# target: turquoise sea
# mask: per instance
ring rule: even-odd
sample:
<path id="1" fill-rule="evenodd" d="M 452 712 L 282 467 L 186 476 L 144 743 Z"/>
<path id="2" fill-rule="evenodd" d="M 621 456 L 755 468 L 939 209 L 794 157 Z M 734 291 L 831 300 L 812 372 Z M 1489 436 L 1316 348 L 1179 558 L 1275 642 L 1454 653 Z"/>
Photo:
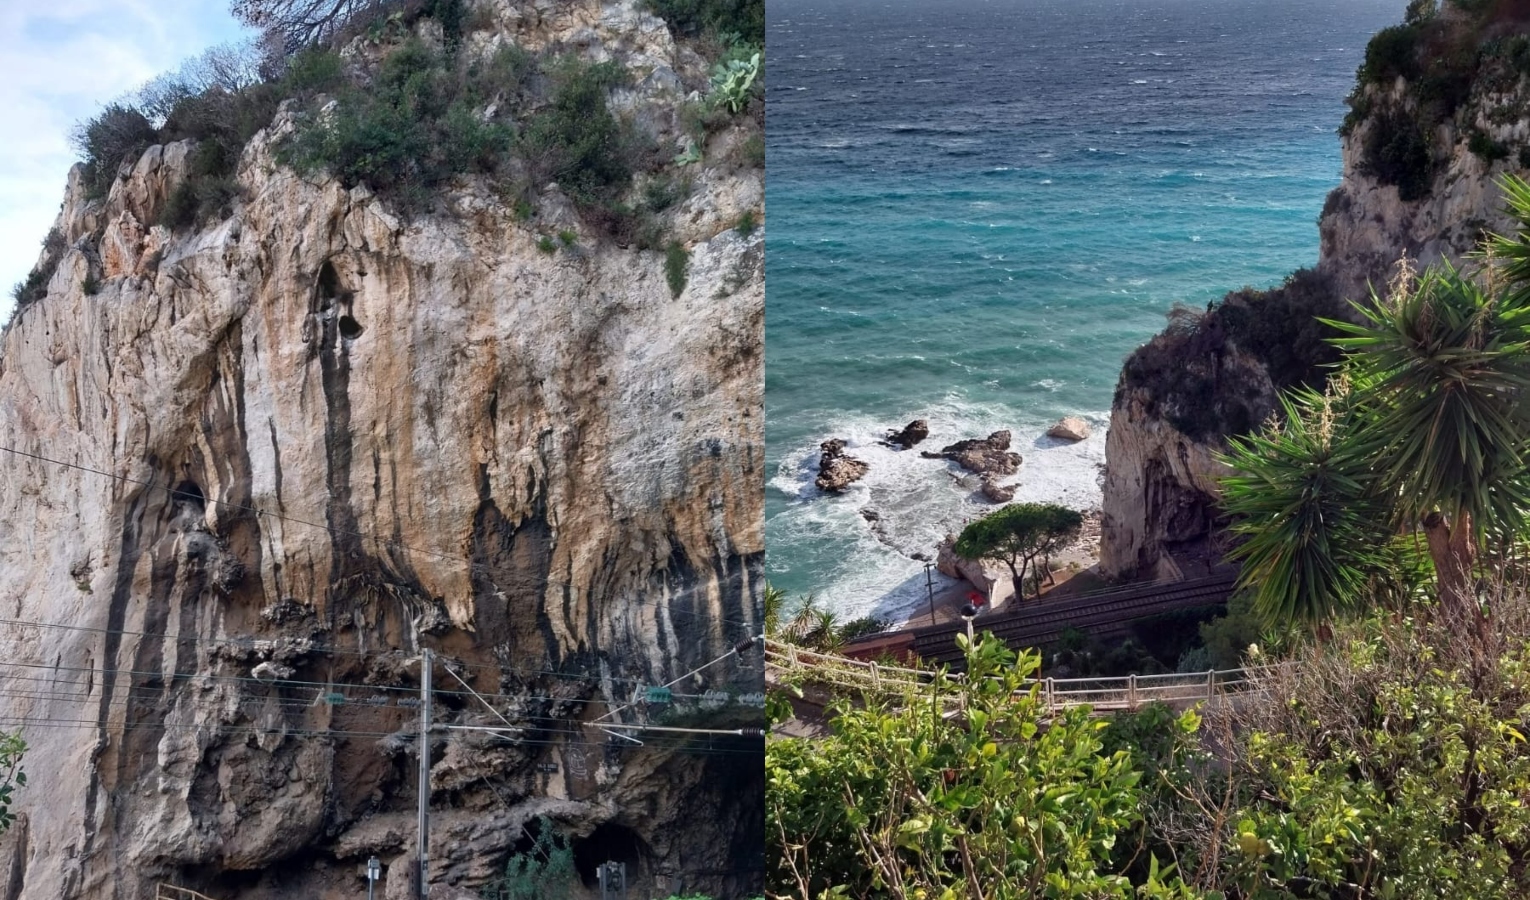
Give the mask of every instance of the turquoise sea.
<path id="1" fill-rule="evenodd" d="M 1007 427 L 1023 457 L 1016 496 L 1097 508 L 1108 410 L 1123 357 L 1160 329 L 1176 301 L 1199 307 L 1242 285 L 1269 286 L 1318 257 L 1318 211 L 1340 175 L 1339 125 L 1365 43 L 1376 30 L 1403 17 L 1400 0 L 769 0 L 767 49 L 767 570 L 772 583 L 792 594 L 815 593 L 847 617 L 871 613 L 900 620 L 924 599 L 924 564 L 943 535 L 988 508 L 950 465 L 876 445 L 886 429 L 927 417 L 933 446 Z M 843 496 L 824 497 L 813 487 L 818 443 L 844 437 L 872 472 Z M 1041 436 L 1048 424 L 1073 413 L 1097 426 L 1090 440 L 1069 447 Z"/>

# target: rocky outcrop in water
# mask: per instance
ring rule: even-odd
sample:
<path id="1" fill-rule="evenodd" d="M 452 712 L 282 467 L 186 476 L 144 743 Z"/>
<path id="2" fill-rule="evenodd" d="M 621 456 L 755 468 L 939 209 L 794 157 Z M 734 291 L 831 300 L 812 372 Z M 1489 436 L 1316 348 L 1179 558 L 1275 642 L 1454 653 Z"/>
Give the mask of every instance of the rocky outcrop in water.
<path id="1" fill-rule="evenodd" d="M 9 449 L 0 486 L 0 594 L 10 619 L 58 627 L 0 626 L 4 718 L 25 723 L 30 781 L 17 800 L 23 819 L 0 846 L 9 899 L 141 900 L 163 879 L 227 900 L 360 896 L 359 866 L 373 853 L 386 865 L 386 897 L 404 896 L 414 837 L 418 649 L 436 649 L 437 720 L 455 726 L 517 726 L 517 733 L 441 731 L 431 738 L 432 878 L 438 888 L 478 895 L 542 814 L 572 838 L 581 860 L 626 860 L 630 882 L 664 896 L 681 876 L 686 889 L 739 897 L 758 890 L 762 783 L 757 740 L 625 742 L 590 724 L 646 684 L 660 684 L 720 656 L 761 626 L 763 229 L 745 237 L 731 225 L 763 201 L 761 170 L 703 163 L 692 170 L 692 194 L 665 214 L 664 226 L 691 251 L 685 290 L 672 297 L 661 252 L 619 247 L 587 228 L 556 188 L 539 196 L 536 226 L 520 220 L 489 185 L 463 180 L 432 214 L 407 219 L 363 189 L 292 173 L 273 157 L 281 118 L 245 150 L 233 215 L 178 234 L 154 223 L 187 168 L 185 145 L 151 148 L 103 200 L 87 200 L 75 170 L 57 222 L 66 244 L 45 296 L 19 313 L 0 342 L 0 441 Z M 672 123 L 687 86 L 705 84 L 706 64 L 636 1 L 547 7 L 486 3 L 496 27 L 636 66 L 642 82 L 618 98 L 631 114 Z M 709 669 L 690 689 L 758 690 L 760 661 L 747 650 Z M 543 253 L 537 228 L 577 232 L 580 252 Z M 487 710 L 457 679 L 493 702 Z"/>
<path id="2" fill-rule="evenodd" d="M 820 447 L 821 451 L 818 474 L 815 480 L 815 484 L 819 490 L 832 493 L 842 492 L 851 484 L 865 476 L 870 470 L 869 464 L 844 453 L 845 443 L 842 439 L 831 439 L 821 443 Z"/>
<path id="3" fill-rule="evenodd" d="M 911 422 L 900 430 L 889 430 L 888 435 L 883 443 L 889 446 L 893 446 L 903 449 L 909 449 L 926 439 L 929 434 L 928 420 L 918 419 Z"/>
<path id="4" fill-rule="evenodd" d="M 1069 416 L 1061 419 L 1047 430 L 1046 434 L 1051 437 L 1073 442 L 1081 441 L 1087 439 L 1092 432 L 1090 425 L 1084 420 L 1076 416 Z"/>
<path id="5" fill-rule="evenodd" d="M 987 438 L 962 440 L 944 447 L 939 451 L 922 451 L 923 458 L 952 460 L 968 471 L 983 476 L 1008 476 L 1016 473 L 1022 461 L 1020 454 L 1010 451 L 1011 431 L 1001 430 L 990 434 Z"/>
<path id="6" fill-rule="evenodd" d="M 1018 488 L 1014 485 L 1001 485 L 999 478 L 993 475 L 985 475 L 982 480 L 980 491 L 987 500 L 996 503 L 1009 503 L 1013 498 Z"/>

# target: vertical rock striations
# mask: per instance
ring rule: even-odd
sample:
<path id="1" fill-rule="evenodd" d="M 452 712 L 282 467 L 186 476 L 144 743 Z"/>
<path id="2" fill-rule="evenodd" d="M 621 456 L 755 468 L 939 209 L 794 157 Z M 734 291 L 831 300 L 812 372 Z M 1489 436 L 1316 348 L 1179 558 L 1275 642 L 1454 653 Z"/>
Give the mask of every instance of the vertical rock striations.
<path id="1" fill-rule="evenodd" d="M 661 253 L 619 247 L 585 229 L 553 187 L 541 197 L 538 217 L 578 233 L 578 246 L 550 255 L 485 185 L 461 182 L 433 214 L 404 219 L 363 189 L 296 175 L 273 156 L 286 114 L 247 147 L 237 175 L 243 199 L 223 222 L 178 235 L 152 223 L 187 169 L 185 144 L 151 148 L 103 201 L 86 201 L 77 169 L 57 221 L 67 244 L 44 298 L 20 312 L 0 343 L 0 441 L 6 448 L 0 499 L 0 712 L 30 743 L 24 826 L 7 835 L 11 898 L 146 898 L 157 880 L 184 882 L 221 898 L 356 896 L 359 864 L 374 853 L 388 866 L 388 896 L 403 891 L 413 838 L 416 650 L 436 648 L 439 718 L 453 725 L 504 725 L 463 689 L 459 676 L 520 730 L 507 740 L 472 731 L 444 731 L 433 739 L 434 879 L 477 892 L 527 840 L 521 826 L 545 813 L 573 837 L 582 875 L 607 859 L 623 859 L 644 890 L 683 875 L 686 888 L 741 893 L 758 874 L 758 743 L 654 738 L 638 748 L 587 724 L 635 693 L 708 663 L 757 630 L 761 583 L 763 231 L 745 237 L 728 226 L 763 200 L 761 170 L 702 164 L 689 199 L 668 214 L 670 232 L 691 249 L 685 290 L 671 297 Z M 549 19 L 533 6 L 488 5 L 498 28 L 641 65 L 648 77 L 624 100 L 642 116 L 678 106 L 682 83 L 704 80 L 704 64 L 636 3 L 572 4 Z M 747 692 L 760 676 L 757 649 L 727 659 L 675 688 L 688 694 L 731 684 Z"/>

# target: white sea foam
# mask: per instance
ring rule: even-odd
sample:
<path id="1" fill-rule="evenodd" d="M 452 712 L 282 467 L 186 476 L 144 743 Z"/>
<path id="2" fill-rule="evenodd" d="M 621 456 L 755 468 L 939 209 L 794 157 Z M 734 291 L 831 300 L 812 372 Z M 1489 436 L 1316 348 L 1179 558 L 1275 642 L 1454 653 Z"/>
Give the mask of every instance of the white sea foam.
<path id="1" fill-rule="evenodd" d="M 1013 432 L 1012 449 L 1024 457 L 1019 473 L 1005 481 L 1016 485 L 1016 502 L 1056 502 L 1081 510 L 1099 508 L 1107 413 L 1085 414 L 1095 430 L 1089 439 L 1073 444 L 1043 436 L 1049 423 L 952 398 L 919 413 L 929 421 L 931 436 L 914 450 L 897 450 L 879 443 L 892 423 L 855 416 L 841 423 L 830 436 L 845 439 L 847 453 L 870 464 L 869 474 L 838 496 L 824 496 L 814 485 L 819 451 L 817 440 L 784 453 L 769 486 L 794 500 L 772 519 L 773 538 L 783 547 L 810 547 L 827 535 L 852 542 L 849 551 L 819 575 L 820 596 L 845 619 L 870 614 L 900 622 L 920 613 L 926 600 L 924 560 L 931 559 L 941 538 L 995 507 L 980 496 L 980 479 L 949 462 L 922 458 L 919 452 L 1006 428 Z"/>

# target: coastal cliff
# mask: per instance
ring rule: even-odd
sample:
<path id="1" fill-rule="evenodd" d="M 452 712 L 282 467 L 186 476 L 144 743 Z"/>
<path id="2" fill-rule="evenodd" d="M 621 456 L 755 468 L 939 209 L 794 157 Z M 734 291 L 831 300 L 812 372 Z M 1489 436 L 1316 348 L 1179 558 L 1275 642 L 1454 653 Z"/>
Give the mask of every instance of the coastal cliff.
<path id="1" fill-rule="evenodd" d="M 373 854 L 386 864 L 386 897 L 406 897 L 413 846 L 419 649 L 436 650 L 437 720 L 455 726 L 514 725 L 510 740 L 468 730 L 440 731 L 432 742 L 432 896 L 477 896 L 529 842 L 541 815 L 570 838 L 586 890 L 599 862 L 623 860 L 638 896 L 700 890 L 727 897 L 758 889 L 761 779 L 757 741 L 650 739 L 639 747 L 588 724 L 649 686 L 726 657 L 675 691 L 759 691 L 759 657 L 729 651 L 761 627 L 763 229 L 733 227 L 763 209 L 763 171 L 727 152 L 746 138 L 744 124 L 717 129 L 689 169 L 687 194 L 657 218 L 685 265 L 679 291 L 662 252 L 617 242 L 592 225 L 554 184 L 537 184 L 534 218 L 515 210 L 483 179 L 457 178 L 428 213 L 406 214 L 364 187 L 283 165 L 279 148 L 298 114 L 287 104 L 237 159 L 237 198 L 227 215 L 181 230 L 157 223 L 190 169 L 191 143 L 151 146 L 96 200 L 76 166 L 63 201 L 44 294 L 20 310 L 0 341 L 0 435 L 7 475 L 0 482 L 0 726 L 22 731 L 30 775 L 0 857 L 4 898 L 150 898 L 157 881 L 177 882 L 220 898 L 350 897 L 366 887 L 358 868 Z M 671 154 L 685 147 L 677 110 L 706 83 L 707 62 L 638 2 L 480 3 L 468 48 L 511 40 L 623 65 L 635 86 L 612 91 L 612 104 Z"/>
<path id="2" fill-rule="evenodd" d="M 1320 255 L 1316 264 L 1269 291 L 1236 291 L 1204 313 L 1177 307 L 1167 329 L 1127 359 L 1115 394 L 1107 443 L 1100 570 L 1108 578 L 1175 576 L 1189 557 L 1198 562 L 1220 556 L 1216 480 L 1223 472 L 1212 456 L 1229 436 L 1247 433 L 1276 411 L 1279 391 L 1298 385 L 1321 386 L 1325 365 L 1337 358 L 1315 316 L 1352 317 L 1348 302 L 1368 297 L 1371 284 L 1382 290 L 1396 262 L 1405 254 L 1421 266 L 1444 259 L 1460 266 L 1485 232 L 1508 228 L 1496 177 L 1530 164 L 1530 39 L 1514 3 L 1413 3 L 1406 22 L 1380 32 L 1368 46 L 1341 134 L 1342 182 L 1329 194 L 1319 221 Z"/>

